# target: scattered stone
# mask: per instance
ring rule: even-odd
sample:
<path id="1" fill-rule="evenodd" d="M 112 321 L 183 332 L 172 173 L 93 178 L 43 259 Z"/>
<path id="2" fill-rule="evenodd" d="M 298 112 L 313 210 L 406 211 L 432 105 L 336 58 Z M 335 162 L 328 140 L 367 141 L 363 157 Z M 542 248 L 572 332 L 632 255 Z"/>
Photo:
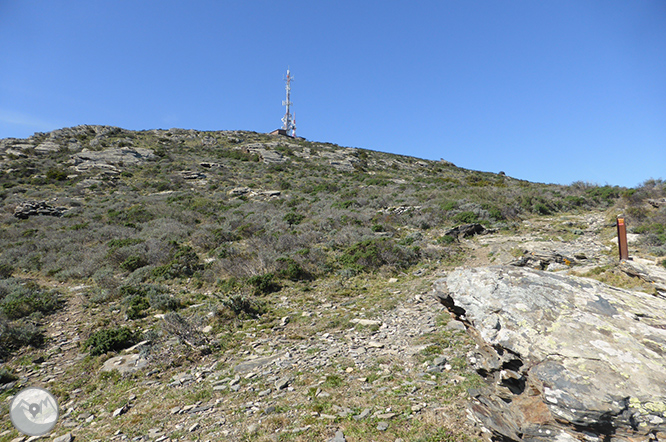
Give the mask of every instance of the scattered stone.
<path id="1" fill-rule="evenodd" d="M 382 421 L 378 423 L 377 428 L 378 431 L 385 431 L 387 430 L 389 426 L 388 422 Z"/>
<path id="2" fill-rule="evenodd" d="M 197 430 L 200 426 L 199 422 L 195 423 L 188 428 L 188 432 L 193 432 Z"/>
<path id="3" fill-rule="evenodd" d="M 384 348 L 384 344 L 376 341 L 369 341 L 367 345 L 368 348 L 374 348 L 379 349 Z"/>
<path id="4" fill-rule="evenodd" d="M 343 429 L 338 429 L 336 432 L 334 437 L 328 440 L 330 441 L 327 442 L 346 442 L 346 439 L 342 430 Z"/>
<path id="5" fill-rule="evenodd" d="M 375 417 L 379 419 L 385 420 L 389 420 L 396 416 L 396 414 L 394 413 L 380 413 L 382 414 L 377 414 Z"/>
<path id="6" fill-rule="evenodd" d="M 371 409 L 370 408 L 366 408 L 358 415 L 353 416 L 353 417 L 355 420 L 359 420 L 367 418 L 370 414 L 371 413 Z"/>
<path id="7" fill-rule="evenodd" d="M 121 407 L 115 410 L 114 411 L 112 415 L 114 418 L 124 414 L 129 410 L 129 406 L 126 404 Z"/>
<path id="8" fill-rule="evenodd" d="M 275 382 L 275 386 L 277 390 L 282 390 L 288 387 L 290 380 L 288 377 L 285 377 L 280 379 Z"/>

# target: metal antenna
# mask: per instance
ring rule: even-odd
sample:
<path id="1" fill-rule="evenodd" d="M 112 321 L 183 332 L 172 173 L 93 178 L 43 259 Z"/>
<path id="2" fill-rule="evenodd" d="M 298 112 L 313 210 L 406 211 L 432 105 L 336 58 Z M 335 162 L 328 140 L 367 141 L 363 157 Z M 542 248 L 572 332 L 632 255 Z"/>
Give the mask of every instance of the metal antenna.
<path id="1" fill-rule="evenodd" d="M 282 119 L 283 125 L 282 129 L 287 132 L 288 135 L 291 131 L 291 136 L 295 136 L 296 125 L 295 124 L 295 119 L 291 112 L 291 105 L 293 104 L 290 100 L 291 80 L 292 82 L 293 78 L 290 73 L 290 70 L 288 69 L 285 81 L 286 83 L 286 99 L 282 103 L 283 106 L 286 106 L 286 113 Z"/>

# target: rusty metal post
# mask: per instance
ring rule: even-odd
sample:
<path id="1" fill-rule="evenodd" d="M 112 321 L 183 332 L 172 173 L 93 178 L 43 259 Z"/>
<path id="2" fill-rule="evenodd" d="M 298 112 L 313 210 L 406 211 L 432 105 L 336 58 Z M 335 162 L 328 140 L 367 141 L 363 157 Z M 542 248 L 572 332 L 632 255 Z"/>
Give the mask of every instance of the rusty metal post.
<path id="1" fill-rule="evenodd" d="M 627 260 L 629 259 L 628 253 L 628 249 L 626 231 L 626 227 L 625 220 L 623 216 L 617 216 L 617 227 L 618 241 L 619 253 L 620 261 Z"/>

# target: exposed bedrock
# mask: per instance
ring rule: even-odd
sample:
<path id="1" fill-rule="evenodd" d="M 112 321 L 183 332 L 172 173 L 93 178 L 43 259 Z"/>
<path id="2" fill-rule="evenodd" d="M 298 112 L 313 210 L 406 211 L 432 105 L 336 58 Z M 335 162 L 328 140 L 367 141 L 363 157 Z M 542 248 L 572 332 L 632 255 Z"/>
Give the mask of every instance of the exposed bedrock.
<path id="1" fill-rule="evenodd" d="M 649 294 L 611 287 L 594 280 L 511 266 L 457 269 L 434 284 L 434 296 L 462 321 L 477 341 L 478 347 L 468 355 L 470 362 L 488 382 L 487 387 L 470 392 L 473 398 L 472 415 L 499 441 L 613 441 L 666 440 L 666 300 Z"/>

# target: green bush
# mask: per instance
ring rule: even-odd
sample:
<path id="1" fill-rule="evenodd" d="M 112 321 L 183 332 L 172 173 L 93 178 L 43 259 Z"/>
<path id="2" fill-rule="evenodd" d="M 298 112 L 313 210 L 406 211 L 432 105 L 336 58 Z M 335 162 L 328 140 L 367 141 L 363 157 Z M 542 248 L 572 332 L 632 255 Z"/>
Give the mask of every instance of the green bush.
<path id="1" fill-rule="evenodd" d="M 138 343 L 141 336 L 140 332 L 131 330 L 127 327 L 123 326 L 118 328 L 100 330 L 92 334 L 84 343 L 83 347 L 88 350 L 92 356 L 97 356 L 112 351 L 119 351 Z"/>
<path id="2" fill-rule="evenodd" d="M 182 277 L 189 277 L 202 268 L 198 256 L 190 246 L 184 245 L 179 245 L 173 241 L 172 245 L 176 246 L 176 250 L 168 264 L 153 269 L 153 275 L 158 278 L 171 279 Z"/>
<path id="3" fill-rule="evenodd" d="M 10 322 L 4 317 L 0 316 L 0 358 L 5 358 L 13 352 L 25 346 L 30 345 L 37 348 L 42 346 L 44 342 L 44 336 L 42 331 L 34 324 L 22 322 L 23 323 Z"/>
<path id="4" fill-rule="evenodd" d="M 280 269 L 277 272 L 277 276 L 281 278 L 286 279 L 293 281 L 301 281 L 313 279 L 310 273 L 303 269 L 301 265 L 291 258 L 287 258 L 283 257 L 276 260 Z"/>
<path id="5" fill-rule="evenodd" d="M 290 226 L 297 225 L 301 223 L 305 217 L 304 215 L 293 212 L 292 212 L 285 214 L 283 218 L 285 222 L 287 222 Z"/>
<path id="6" fill-rule="evenodd" d="M 16 319 L 25 317 L 37 312 L 45 314 L 51 313 L 60 308 L 64 304 L 58 292 L 54 290 L 46 290 L 40 287 L 36 283 L 29 281 L 24 283 L 12 278 L 0 281 L 0 312 L 4 313 L 9 319 Z"/>
<path id="7" fill-rule="evenodd" d="M 146 316 L 146 310 L 150 308 L 150 304 L 146 297 L 142 296 L 135 296 L 130 298 L 129 299 L 126 315 L 127 314 L 128 319 L 132 320 L 142 318 Z"/>
<path id="8" fill-rule="evenodd" d="M 231 315 L 237 318 L 243 318 L 247 317 L 254 318 L 258 317 L 265 312 L 265 308 L 262 303 L 259 302 L 253 298 L 242 294 L 235 294 L 227 297 L 221 301 L 218 312 L 219 316 L 227 317 Z"/>
<path id="9" fill-rule="evenodd" d="M 180 309 L 182 306 L 179 300 L 171 295 L 164 293 L 154 293 L 149 296 L 149 303 L 151 307 L 157 310 L 164 311 L 174 311 Z"/>
<path id="10" fill-rule="evenodd" d="M 68 176 L 67 172 L 61 169 L 54 168 L 50 168 L 47 172 L 46 176 L 48 180 L 62 181 L 66 180 Z"/>
<path id="11" fill-rule="evenodd" d="M 533 207 L 533 211 L 541 215 L 548 215 L 552 213 L 552 212 L 551 208 L 547 205 L 542 203 L 536 203 Z"/>
<path id="12" fill-rule="evenodd" d="M 478 222 L 478 215 L 475 213 L 471 211 L 465 211 L 459 213 L 454 216 L 454 219 L 456 222 L 468 224 Z"/>
<path id="13" fill-rule="evenodd" d="M 255 294 L 269 294 L 281 290 L 281 286 L 277 283 L 273 281 L 275 275 L 272 273 L 268 273 L 261 275 L 256 275 L 252 277 L 248 278 L 247 283 L 254 287 Z"/>
<path id="14" fill-rule="evenodd" d="M 14 374 L 6 367 L 1 367 L 0 370 L 0 385 L 9 383 L 15 381 L 19 379 L 19 377 Z"/>
<path id="15" fill-rule="evenodd" d="M 397 245 L 387 238 L 381 238 L 377 239 L 369 239 L 361 241 L 347 248 L 338 259 L 338 263 L 344 268 L 352 269 L 358 271 L 372 271 L 385 266 L 397 268 L 405 268 L 416 263 L 419 258 L 418 250 L 413 248 L 411 249 Z"/>
<path id="16" fill-rule="evenodd" d="M 0 264 L 0 279 L 6 279 L 10 277 L 13 273 L 14 269 L 11 265 L 7 264 Z"/>
<path id="17" fill-rule="evenodd" d="M 439 244 L 447 245 L 452 243 L 456 240 L 453 236 L 449 235 L 444 235 L 440 237 L 439 237 L 436 242 Z"/>
<path id="18" fill-rule="evenodd" d="M 124 262 L 120 264 L 121 268 L 127 271 L 132 272 L 144 266 L 148 265 L 147 260 L 141 256 L 136 255 L 132 255 L 127 258 Z"/>

